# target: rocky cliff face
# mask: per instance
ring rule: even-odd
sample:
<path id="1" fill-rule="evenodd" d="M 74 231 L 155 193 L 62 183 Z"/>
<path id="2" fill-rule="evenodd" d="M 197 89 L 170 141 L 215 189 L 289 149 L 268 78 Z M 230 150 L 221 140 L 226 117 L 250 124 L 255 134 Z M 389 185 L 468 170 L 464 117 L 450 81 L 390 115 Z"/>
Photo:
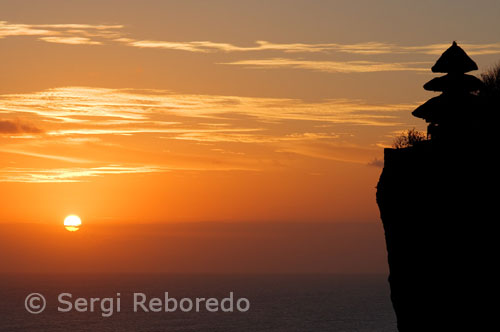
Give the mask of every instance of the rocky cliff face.
<path id="1" fill-rule="evenodd" d="M 385 165 L 378 184 L 377 199 L 385 232 L 390 272 L 391 299 L 397 316 L 399 331 L 487 331 L 479 327 L 494 316 L 487 316 L 492 304 L 487 303 L 488 296 L 495 304 L 497 300 L 493 294 L 493 265 L 497 265 L 497 252 L 493 251 L 495 228 L 493 224 L 499 219 L 494 214 L 496 191 L 492 150 L 472 144 L 462 144 L 458 146 L 443 145 L 429 141 L 404 149 L 385 149 Z"/>

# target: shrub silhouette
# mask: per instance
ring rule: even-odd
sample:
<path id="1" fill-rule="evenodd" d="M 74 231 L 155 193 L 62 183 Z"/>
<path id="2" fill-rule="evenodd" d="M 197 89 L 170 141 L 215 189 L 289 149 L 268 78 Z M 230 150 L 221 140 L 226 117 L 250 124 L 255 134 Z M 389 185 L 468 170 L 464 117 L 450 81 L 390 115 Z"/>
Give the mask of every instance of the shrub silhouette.
<path id="1" fill-rule="evenodd" d="M 400 135 L 394 138 L 393 144 L 393 148 L 399 149 L 411 147 L 421 142 L 426 140 L 426 134 L 413 128 L 404 132 Z"/>
<path id="2" fill-rule="evenodd" d="M 479 94 L 484 97 L 489 101 L 495 101 L 496 103 L 500 103 L 500 62 L 485 72 L 481 74 L 481 78 L 484 84 L 484 85 Z"/>

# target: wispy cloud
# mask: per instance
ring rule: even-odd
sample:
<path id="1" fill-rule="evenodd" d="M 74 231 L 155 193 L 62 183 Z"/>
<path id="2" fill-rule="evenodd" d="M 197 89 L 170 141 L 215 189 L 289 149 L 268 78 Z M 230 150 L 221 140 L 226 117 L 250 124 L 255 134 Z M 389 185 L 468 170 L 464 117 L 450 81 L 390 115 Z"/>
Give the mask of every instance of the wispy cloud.
<path id="1" fill-rule="evenodd" d="M 284 135 L 276 136 L 265 135 L 261 133 L 241 133 L 234 134 L 223 132 L 189 132 L 185 133 L 182 133 L 174 138 L 180 140 L 203 142 L 227 142 L 250 143 L 274 143 L 283 142 L 302 141 L 327 140 L 336 139 L 340 137 L 340 135 L 333 133 L 292 133 Z"/>
<path id="2" fill-rule="evenodd" d="M 17 24 L 9 23 L 5 21 L 0 21 L 0 38 L 12 36 L 40 36 L 49 35 L 54 32 L 50 30 L 44 29 L 33 25 L 21 24 Z"/>
<path id="3" fill-rule="evenodd" d="M 244 60 L 222 63 L 228 65 L 237 65 L 249 68 L 282 68 L 305 69 L 323 72 L 334 73 L 358 73 L 379 72 L 402 71 L 428 71 L 429 63 L 426 62 L 390 63 L 367 61 L 322 61 L 278 58 L 264 59 Z"/>
<path id="4" fill-rule="evenodd" d="M 259 131 L 260 129 L 249 128 L 231 129 L 214 129 L 210 130 L 206 129 L 180 128 L 155 128 L 128 128 L 124 129 L 116 128 L 112 129 L 78 129 L 58 130 L 54 130 L 47 133 L 49 135 L 57 136 L 74 135 L 129 135 L 145 133 L 170 134 L 177 136 L 183 137 L 183 135 L 194 135 L 199 134 L 212 135 L 215 133 L 225 133 L 229 135 L 233 132 L 241 133 Z"/>
<path id="5" fill-rule="evenodd" d="M 0 120 L 0 135 L 3 134 L 18 134 L 31 133 L 29 134 L 36 133 L 42 133 L 43 131 L 39 128 L 31 124 L 22 122 L 18 120 Z"/>
<path id="6" fill-rule="evenodd" d="M 417 104 L 371 104 L 360 100 L 338 99 L 315 102 L 306 102 L 298 99 L 178 94 L 167 91 L 136 91 L 125 89 L 88 88 L 84 87 L 66 87 L 46 90 L 36 93 L 0 95 L 0 113 L 12 116 L 31 114 L 44 121 L 47 135 L 79 134 L 77 133 L 100 135 L 113 134 L 158 133 L 241 133 L 260 130 L 269 127 L 269 123 L 278 123 L 282 121 L 307 121 L 323 123 L 380 126 L 393 126 L 398 124 L 397 113 L 414 108 Z M 209 125 L 212 121 L 218 128 Z"/>
<path id="7" fill-rule="evenodd" d="M 134 166 L 106 165 L 107 166 L 84 168 L 64 168 L 46 169 L 24 168 L 8 168 L 0 169 L 0 182 L 21 182 L 36 183 L 59 182 L 79 182 L 89 178 L 93 177 L 117 174 L 126 174 L 145 173 L 162 172 L 167 171 L 161 167 L 151 166 Z"/>
<path id="8" fill-rule="evenodd" d="M 282 153 L 294 154 L 309 158 L 319 159 L 333 161 L 356 164 L 367 165 L 367 158 L 375 158 L 379 153 L 378 149 L 372 147 L 362 146 L 350 142 L 334 140 L 318 141 L 311 141 L 282 142 L 276 151 Z"/>
<path id="9" fill-rule="evenodd" d="M 0 38 L 19 36 L 32 36 L 36 37 L 40 40 L 52 43 L 58 43 L 76 45 L 80 45 L 84 44 L 91 45 L 99 45 L 103 42 L 90 38 L 107 39 L 117 39 L 122 35 L 120 31 L 124 26 L 122 25 L 78 24 L 22 24 L 12 23 L 5 21 L 0 21 Z"/>
<path id="10" fill-rule="evenodd" d="M 416 108 L 416 104 L 375 104 L 359 100 L 335 99 L 312 102 L 298 99 L 182 94 L 169 91 L 73 87 L 64 87 L 29 93 L 0 95 L 0 115 L 8 121 L 19 118 L 37 128 L 44 128 L 43 133 L 19 133 L 14 137 L 26 137 L 22 140 L 11 138 L 10 134 L 0 135 L 2 146 L 0 154 L 5 154 L 4 163 L 0 165 L 0 181 L 31 182 L 73 182 L 114 174 L 152 173 L 176 171 L 253 171 L 276 166 L 273 156 L 277 153 L 334 161 L 352 162 L 365 165 L 377 155 L 378 148 L 365 148 L 352 142 L 353 132 L 361 126 L 390 132 L 402 126 L 401 113 Z M 119 164 L 121 168 L 107 168 L 100 165 Z M 67 168 L 62 163 L 72 163 L 78 167 Z M 27 165 L 39 164 L 41 168 L 21 167 Z M 41 159 L 34 162 L 21 156 Z"/>
<path id="11" fill-rule="evenodd" d="M 352 44 L 328 43 L 278 43 L 266 41 L 256 41 L 254 45 L 246 46 L 241 46 L 229 43 L 208 41 L 170 41 L 140 40 L 129 38 L 118 38 L 114 40 L 123 43 L 129 46 L 141 48 L 154 48 L 172 50 L 178 50 L 203 53 L 216 52 L 250 52 L 279 51 L 287 53 L 333 53 L 337 52 L 353 54 L 366 55 L 399 54 L 413 54 L 417 53 L 431 55 L 437 55 L 441 54 L 443 50 L 449 47 L 451 43 L 441 43 L 422 45 L 399 45 L 391 43 L 377 42 L 367 42 Z M 461 43 L 461 46 L 466 49 L 471 55 L 492 54 L 500 54 L 500 42 L 498 43 L 487 43 L 481 44 Z"/>
<path id="12" fill-rule="evenodd" d="M 53 168 L 20 168 L 12 167 L 0 168 L 0 182 L 48 183 L 85 182 L 92 178 L 113 175 L 133 174 L 162 173 L 175 171 L 192 172 L 206 171 L 215 172 L 237 171 L 256 172 L 260 171 L 259 169 L 246 167 L 230 166 L 191 167 L 148 165 L 111 165 L 91 167 Z"/>
<path id="13" fill-rule="evenodd" d="M 86 159 L 69 157 L 63 156 L 52 155 L 25 151 L 10 149 L 0 148 L 0 152 L 6 153 L 23 155 L 28 156 L 47 159 L 60 161 L 72 163 L 79 163 L 77 164 L 86 163 L 90 163 L 91 161 Z"/>
<path id="14" fill-rule="evenodd" d="M 92 45 L 101 45 L 102 43 L 98 41 L 94 41 L 89 38 L 85 37 L 59 37 L 53 36 L 55 37 L 44 37 L 38 38 L 41 40 L 52 43 L 68 44 L 73 45 L 85 45 L 83 44 Z"/>
<path id="15" fill-rule="evenodd" d="M 282 44 L 278 43 L 273 43 L 266 41 L 256 41 L 254 46 L 239 46 L 234 44 L 228 43 L 208 41 L 190 41 L 186 42 L 178 41 L 165 41 L 143 40 L 139 40 L 128 38 L 119 38 L 114 40 L 123 43 L 129 46 L 144 48 L 154 48 L 175 50 L 179 50 L 204 53 L 221 51 L 222 52 L 244 52 L 267 51 L 300 52 L 306 53 L 317 52 L 322 52 L 335 49 L 338 44 L 317 44 L 295 43 L 286 43 Z"/>
<path id="16" fill-rule="evenodd" d="M 440 44 L 435 44 L 415 46 L 394 46 L 390 53 L 419 53 L 433 55 L 438 55 L 442 54 L 443 50 L 447 49 L 451 43 L 438 43 Z M 470 55 L 481 55 L 496 54 L 500 54 L 500 42 L 495 43 L 473 44 L 465 42 L 459 45 Z"/>
<path id="17" fill-rule="evenodd" d="M 197 41 L 183 41 L 138 39 L 129 37 L 125 30 L 125 26 L 117 24 L 23 24 L 0 21 L 0 38 L 16 36 L 31 36 L 38 37 L 42 41 L 75 45 L 100 45 L 104 43 L 116 43 L 132 47 L 143 48 L 151 48 L 199 53 L 220 52 L 273 52 L 296 53 L 342 53 L 362 55 L 407 54 L 415 54 L 440 55 L 443 50 L 450 46 L 451 42 L 420 45 L 405 45 L 376 41 L 370 41 L 350 44 L 334 43 L 304 43 L 300 42 L 290 43 L 282 43 L 260 40 L 248 45 L 238 45 L 233 43 L 207 40 Z M 459 43 L 470 55 L 500 54 L 500 42 L 475 44 L 464 41 Z"/>
<path id="18" fill-rule="evenodd" d="M 231 52 L 244 50 L 244 49 L 234 45 L 227 43 L 219 43 L 207 41 L 179 42 L 160 41 L 144 40 L 136 40 L 128 38 L 119 38 L 114 41 L 122 42 L 129 46 L 141 48 L 154 48 L 174 50 L 180 50 L 184 51 L 204 53 L 218 51 Z"/>
<path id="19" fill-rule="evenodd" d="M 30 25 L 31 27 L 40 28 L 63 29 L 85 29 L 102 31 L 106 31 L 116 29 L 121 29 L 125 27 L 122 25 L 117 25 L 95 24 L 42 24 L 40 25 Z"/>
<path id="20" fill-rule="evenodd" d="M 375 158 L 369 162 L 368 165 L 369 166 L 380 168 L 383 168 L 384 164 L 384 160 L 383 159 Z"/>

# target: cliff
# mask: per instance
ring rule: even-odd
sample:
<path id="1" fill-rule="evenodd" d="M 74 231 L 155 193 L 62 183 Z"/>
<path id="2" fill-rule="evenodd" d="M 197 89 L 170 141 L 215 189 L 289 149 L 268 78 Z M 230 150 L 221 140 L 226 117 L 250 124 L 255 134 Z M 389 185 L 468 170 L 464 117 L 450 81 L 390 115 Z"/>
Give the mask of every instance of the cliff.
<path id="1" fill-rule="evenodd" d="M 494 152 L 497 148 L 478 142 L 468 142 L 442 143 L 425 141 L 412 147 L 401 149 L 385 149 L 385 164 L 377 188 L 377 201 L 384 226 L 390 273 L 389 279 L 392 303 L 396 313 L 399 331 L 485 331 L 490 329 L 484 328 L 494 316 L 490 314 L 497 299 L 493 291 L 495 279 L 493 270 L 498 258 L 494 248 L 496 230 L 493 226 L 498 218 L 493 210 L 496 206 L 497 179 Z"/>

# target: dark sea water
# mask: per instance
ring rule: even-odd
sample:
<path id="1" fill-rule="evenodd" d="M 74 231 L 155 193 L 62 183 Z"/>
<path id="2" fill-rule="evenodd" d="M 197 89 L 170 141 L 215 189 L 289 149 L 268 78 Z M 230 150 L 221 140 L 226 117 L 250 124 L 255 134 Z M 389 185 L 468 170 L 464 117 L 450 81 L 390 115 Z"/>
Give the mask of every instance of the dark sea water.
<path id="1" fill-rule="evenodd" d="M 0 276 L 0 331 L 196 331 L 273 331 L 277 332 L 312 331 L 396 331 L 395 319 L 390 302 L 386 276 L 340 276 L 336 275 L 304 276 L 278 275 L 268 276 L 230 276 L 176 275 L 172 276 L 92 275 L 42 276 L 30 275 Z M 220 301 L 233 292 L 234 303 L 239 298 L 248 298 L 251 308 L 246 312 L 240 312 L 233 306 L 233 312 L 208 312 L 201 301 L 200 312 L 183 312 L 179 310 L 172 312 L 154 312 L 133 311 L 133 293 L 145 293 L 148 302 L 153 297 L 164 299 L 165 291 L 174 299 L 190 298 L 194 302 L 196 298 L 216 298 Z M 110 317 L 102 317 L 100 302 L 95 303 L 94 312 L 80 312 L 73 310 L 69 312 L 58 312 L 58 307 L 66 307 L 57 300 L 60 293 L 71 293 L 73 302 L 78 296 L 88 299 L 110 297 L 114 298 L 114 311 Z M 33 292 L 42 293 L 46 299 L 46 309 L 38 315 L 28 313 L 25 308 L 25 297 Z M 119 293 L 121 312 L 116 312 L 117 293 Z"/>

